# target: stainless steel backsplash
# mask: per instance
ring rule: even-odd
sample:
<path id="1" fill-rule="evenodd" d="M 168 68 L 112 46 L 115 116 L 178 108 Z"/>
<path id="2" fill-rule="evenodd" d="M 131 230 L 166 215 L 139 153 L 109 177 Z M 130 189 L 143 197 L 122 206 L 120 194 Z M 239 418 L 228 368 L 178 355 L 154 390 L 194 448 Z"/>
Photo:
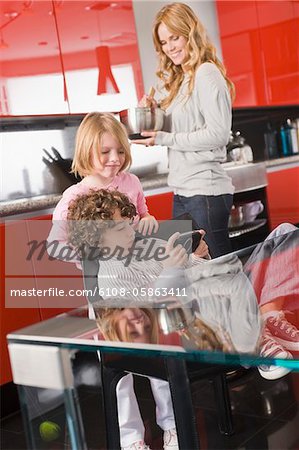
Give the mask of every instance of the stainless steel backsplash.
<path id="1" fill-rule="evenodd" d="M 66 175 L 54 166 L 50 168 L 43 160 L 44 153 L 43 148 L 50 150 L 52 146 L 56 147 L 64 158 L 72 158 L 73 154 L 76 127 L 68 127 L 64 129 L 4 132 L 1 133 L 1 170 L 2 174 L 1 201 L 5 201 L 10 200 L 62 192 L 62 191 L 71 184 Z"/>
<path id="2" fill-rule="evenodd" d="M 63 158 L 73 158 L 75 143 L 75 137 L 78 125 L 76 124 L 53 129 L 46 129 L 14 131 L 2 131 L 0 135 L 1 187 L 1 194 L 0 201 L 5 201 L 51 194 L 62 193 L 71 183 L 67 176 L 56 166 L 47 164 L 42 160 L 45 155 L 43 147 L 51 153 L 51 146 L 55 147 L 60 153 Z M 149 149 L 139 145 L 132 145 L 132 152 L 133 162 L 131 171 L 142 177 L 152 173 L 162 173 L 167 171 L 167 149 L 159 146 Z"/>

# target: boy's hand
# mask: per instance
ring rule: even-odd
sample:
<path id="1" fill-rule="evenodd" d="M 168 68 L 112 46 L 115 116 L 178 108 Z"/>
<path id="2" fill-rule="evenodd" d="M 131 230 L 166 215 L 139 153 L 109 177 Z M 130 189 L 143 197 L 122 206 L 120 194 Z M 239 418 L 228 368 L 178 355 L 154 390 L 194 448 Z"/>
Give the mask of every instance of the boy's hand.
<path id="1" fill-rule="evenodd" d="M 176 232 L 169 238 L 166 244 L 165 249 L 166 247 L 165 255 L 169 257 L 163 260 L 163 266 L 165 270 L 165 268 L 176 267 L 182 267 L 187 263 L 188 259 L 188 255 L 184 247 L 181 245 L 174 246 L 175 241 L 177 240 L 180 235 L 180 233 Z"/>
<path id="2" fill-rule="evenodd" d="M 202 237 L 198 246 L 194 252 L 194 255 L 200 258 L 206 258 L 209 254 L 209 250 L 208 246 L 204 240 L 205 239 L 203 239 L 206 233 L 205 231 L 201 229 L 202 230 L 198 230 L 202 236 Z"/>
<path id="3" fill-rule="evenodd" d="M 157 221 L 154 216 L 148 214 L 143 217 L 140 220 L 137 228 L 139 233 L 140 233 L 145 236 L 146 235 L 151 235 L 154 231 L 155 233 L 158 231 L 159 225 Z"/>

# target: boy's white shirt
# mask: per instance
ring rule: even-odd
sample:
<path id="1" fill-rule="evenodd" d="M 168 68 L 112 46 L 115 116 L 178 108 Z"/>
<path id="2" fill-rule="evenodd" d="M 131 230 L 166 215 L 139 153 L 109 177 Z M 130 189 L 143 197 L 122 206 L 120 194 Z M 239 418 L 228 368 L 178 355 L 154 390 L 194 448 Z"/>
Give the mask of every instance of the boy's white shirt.
<path id="1" fill-rule="evenodd" d="M 173 292 L 174 301 L 180 301 L 183 306 L 195 300 L 197 301 L 201 316 L 215 329 L 220 327 L 228 332 L 237 351 L 244 352 L 250 352 L 256 349 L 260 333 L 261 323 L 257 301 L 252 286 L 243 271 L 242 264 L 238 257 L 232 254 L 213 259 L 203 259 L 191 253 L 186 267 L 163 269 L 162 262 L 154 260 L 146 261 L 138 261 L 133 258 L 127 268 L 123 262 L 114 258 L 108 261 L 100 262 L 98 277 L 98 284 L 107 307 L 153 307 L 157 303 L 165 301 L 165 297 L 157 298 L 149 295 L 149 289 L 165 289 Z M 111 293 L 114 287 L 115 292 L 120 292 L 121 287 L 126 293 L 125 297 L 118 296 L 116 300 L 104 294 Z M 187 297 L 182 296 L 176 297 L 176 289 L 186 289 Z M 143 287 L 146 295 L 138 297 L 134 294 Z M 157 240 L 157 246 L 164 242 Z"/>

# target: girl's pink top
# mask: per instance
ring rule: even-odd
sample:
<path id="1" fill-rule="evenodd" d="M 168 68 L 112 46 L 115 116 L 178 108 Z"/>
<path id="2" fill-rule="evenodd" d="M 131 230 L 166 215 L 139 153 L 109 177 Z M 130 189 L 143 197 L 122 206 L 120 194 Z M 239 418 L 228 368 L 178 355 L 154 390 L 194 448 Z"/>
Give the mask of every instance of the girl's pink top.
<path id="1" fill-rule="evenodd" d="M 139 216 L 144 216 L 148 211 L 142 187 L 138 177 L 128 172 L 120 172 L 108 186 L 104 189 L 117 190 L 127 195 L 130 200 L 135 206 Z M 88 193 L 90 189 L 101 189 L 101 186 L 93 185 L 95 186 L 89 186 L 81 182 L 71 186 L 65 190 L 61 199 L 58 203 L 53 214 L 53 220 L 63 220 L 67 218 L 68 209 L 70 202 L 80 195 Z"/>

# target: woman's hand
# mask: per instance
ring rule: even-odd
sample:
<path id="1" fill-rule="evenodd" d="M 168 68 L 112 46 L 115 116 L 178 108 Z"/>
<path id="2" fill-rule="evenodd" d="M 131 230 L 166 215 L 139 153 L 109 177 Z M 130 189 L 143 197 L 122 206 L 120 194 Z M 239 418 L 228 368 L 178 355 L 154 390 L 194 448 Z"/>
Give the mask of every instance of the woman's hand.
<path id="1" fill-rule="evenodd" d="M 167 242 L 165 247 L 166 251 L 165 252 L 165 256 L 169 256 L 163 260 L 163 266 L 165 270 L 165 268 L 176 267 L 182 267 L 187 263 L 188 259 L 188 255 L 184 247 L 181 245 L 174 246 L 175 242 L 181 234 L 178 231 L 171 236 L 170 237 Z"/>
<path id="2" fill-rule="evenodd" d="M 139 232 L 143 235 L 151 235 L 154 231 L 155 233 L 158 231 L 159 225 L 155 217 L 147 213 L 144 217 L 141 218 L 139 222 L 137 227 L 138 231 Z"/>
<path id="3" fill-rule="evenodd" d="M 139 102 L 138 105 L 138 107 L 158 107 L 158 104 L 156 100 L 151 96 L 145 94 Z"/>
<path id="4" fill-rule="evenodd" d="M 147 146 L 151 146 L 155 145 L 155 138 L 157 134 L 157 132 L 155 131 L 145 131 L 141 132 L 141 135 L 145 137 L 145 139 L 132 140 L 131 143 L 138 144 L 146 145 Z"/>
<path id="5" fill-rule="evenodd" d="M 209 257 L 209 250 L 208 246 L 204 240 L 205 239 L 203 239 L 206 233 L 203 229 L 197 231 L 202 235 L 200 242 L 198 246 L 194 252 L 194 255 L 200 258 L 206 258 L 208 255 Z"/>

